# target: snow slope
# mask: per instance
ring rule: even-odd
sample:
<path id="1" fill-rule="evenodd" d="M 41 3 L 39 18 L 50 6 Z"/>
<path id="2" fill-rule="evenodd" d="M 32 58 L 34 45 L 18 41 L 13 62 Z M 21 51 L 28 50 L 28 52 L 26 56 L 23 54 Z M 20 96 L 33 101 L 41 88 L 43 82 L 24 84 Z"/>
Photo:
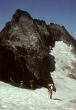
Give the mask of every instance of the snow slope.
<path id="1" fill-rule="evenodd" d="M 42 88 L 35 90 L 22 89 L 20 88 L 14 87 L 11 85 L 4 83 L 0 81 L 0 110 L 76 110 L 76 80 L 72 79 L 67 75 L 72 74 L 73 65 L 71 64 L 76 63 L 76 59 L 74 55 L 73 55 L 71 51 L 72 47 L 67 45 L 61 41 L 62 42 L 56 42 L 55 48 L 53 49 L 51 53 L 55 56 L 56 64 L 56 69 L 52 74 L 52 76 L 56 85 L 57 90 L 56 94 L 54 91 L 53 95 L 53 99 L 51 101 L 48 95 L 48 90 L 46 88 Z"/>

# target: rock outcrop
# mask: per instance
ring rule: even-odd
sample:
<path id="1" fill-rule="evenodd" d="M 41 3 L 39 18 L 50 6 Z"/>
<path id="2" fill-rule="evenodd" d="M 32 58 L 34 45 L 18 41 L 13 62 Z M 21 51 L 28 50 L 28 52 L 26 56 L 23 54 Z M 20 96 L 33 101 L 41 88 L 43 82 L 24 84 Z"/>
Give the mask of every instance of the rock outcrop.
<path id="1" fill-rule="evenodd" d="M 28 86 L 29 86 L 28 81 L 32 79 L 35 80 L 38 85 L 47 87 L 48 82 L 49 83 L 53 83 L 54 84 L 53 80 L 50 74 L 50 72 L 54 71 L 55 69 L 55 57 L 49 54 L 50 50 L 50 46 L 51 48 L 52 49 L 55 45 L 55 41 L 59 41 L 62 40 L 67 43 L 70 44 L 72 44 L 74 48 L 74 51 L 76 51 L 76 42 L 73 37 L 69 34 L 63 26 L 60 26 L 56 24 L 50 23 L 52 24 L 47 25 L 45 21 L 36 19 L 34 19 L 26 12 L 19 9 L 18 9 L 14 15 L 13 16 L 11 21 L 7 23 L 3 30 L 0 33 L 0 80 L 7 82 L 11 81 L 10 80 L 10 78 L 17 83 L 19 83 L 22 79 L 24 83 L 24 84 Z M 56 91 L 55 84 L 54 86 L 54 91 Z"/>

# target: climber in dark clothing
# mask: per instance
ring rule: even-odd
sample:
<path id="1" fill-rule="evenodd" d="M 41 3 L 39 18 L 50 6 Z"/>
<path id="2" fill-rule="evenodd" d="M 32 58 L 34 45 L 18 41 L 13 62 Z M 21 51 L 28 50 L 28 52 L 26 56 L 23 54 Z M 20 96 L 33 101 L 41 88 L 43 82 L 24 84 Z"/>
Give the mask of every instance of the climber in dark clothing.
<path id="1" fill-rule="evenodd" d="M 50 96 L 50 99 L 52 99 L 53 89 L 53 84 L 48 84 L 48 92 Z"/>

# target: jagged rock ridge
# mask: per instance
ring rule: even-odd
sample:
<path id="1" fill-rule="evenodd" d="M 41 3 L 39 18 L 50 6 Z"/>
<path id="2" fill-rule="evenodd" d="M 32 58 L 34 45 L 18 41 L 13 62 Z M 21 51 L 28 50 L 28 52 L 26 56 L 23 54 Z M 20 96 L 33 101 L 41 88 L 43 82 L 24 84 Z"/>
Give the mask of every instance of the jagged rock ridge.
<path id="1" fill-rule="evenodd" d="M 13 16 L 11 21 L 7 23 L 3 30 L 1 31 L 0 36 L 0 80 L 8 82 L 9 80 L 10 82 L 10 76 L 15 82 L 19 83 L 20 80 L 23 80 L 25 85 L 28 84 L 27 80 L 28 81 L 32 79 L 33 79 L 40 85 L 47 87 L 47 84 L 50 83 L 54 83 L 52 78 L 49 73 L 55 70 L 55 57 L 49 54 L 50 49 L 50 45 L 52 49 L 55 45 L 55 41 L 59 41 L 63 40 L 65 42 L 69 44 L 72 44 L 74 48 L 74 51 L 76 51 L 76 42 L 73 37 L 69 35 L 65 28 L 55 24 L 51 24 L 47 25 L 45 21 L 34 19 L 26 12 L 19 9 L 18 9 L 14 15 Z M 55 86 L 54 89 L 55 91 Z"/>

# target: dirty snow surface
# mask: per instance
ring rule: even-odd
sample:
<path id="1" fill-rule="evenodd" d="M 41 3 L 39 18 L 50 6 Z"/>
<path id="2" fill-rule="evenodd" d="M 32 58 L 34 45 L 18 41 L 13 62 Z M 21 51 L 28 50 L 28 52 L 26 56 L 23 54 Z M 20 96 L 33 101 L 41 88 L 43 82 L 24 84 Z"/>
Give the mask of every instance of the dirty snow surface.
<path id="1" fill-rule="evenodd" d="M 55 48 L 51 51 L 51 54 L 55 56 L 56 65 L 56 69 L 55 70 L 52 74 L 52 76 L 54 80 L 56 87 L 57 91 L 53 93 L 53 99 L 51 100 L 48 95 L 48 90 L 46 88 L 42 88 L 34 90 L 23 89 L 15 87 L 14 87 L 11 85 L 4 83 L 0 81 L 0 110 L 76 110 L 76 80 L 73 79 L 67 76 L 72 73 L 73 66 L 72 63 L 76 63 L 76 59 L 74 55 L 72 54 L 71 50 L 71 46 L 66 45 L 66 44 L 61 41 L 62 42 L 56 42 Z"/>

